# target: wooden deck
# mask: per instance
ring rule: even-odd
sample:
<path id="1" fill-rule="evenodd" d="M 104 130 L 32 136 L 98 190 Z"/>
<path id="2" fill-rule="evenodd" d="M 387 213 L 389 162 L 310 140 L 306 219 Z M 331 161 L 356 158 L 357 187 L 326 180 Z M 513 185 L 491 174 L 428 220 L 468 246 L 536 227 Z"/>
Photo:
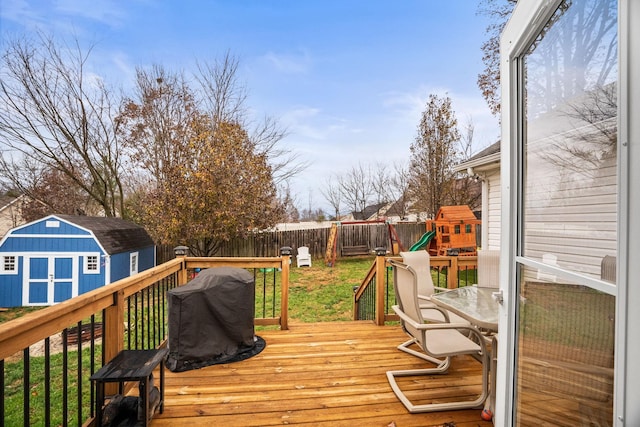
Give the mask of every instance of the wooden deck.
<path id="1" fill-rule="evenodd" d="M 262 426 L 285 425 L 348 427 L 367 426 L 388 426 L 394 423 L 396 427 L 419 426 L 493 426 L 490 422 L 482 421 L 480 409 L 439 412 L 428 414 L 409 414 L 393 393 L 388 383 L 385 372 L 392 369 L 410 369 L 426 367 L 428 363 L 395 349 L 397 345 L 405 340 L 406 336 L 399 326 L 377 326 L 368 322 L 339 322 L 314 324 L 292 323 L 289 330 L 257 331 L 258 335 L 265 339 L 267 346 L 262 353 L 244 361 L 178 373 L 166 372 L 165 407 L 163 414 L 157 414 L 151 423 L 151 427 L 172 426 Z M 457 398 L 477 391 L 480 386 L 480 364 L 472 358 L 466 356 L 456 358 L 449 373 L 406 383 L 406 388 L 426 398 L 446 399 L 453 396 Z"/>

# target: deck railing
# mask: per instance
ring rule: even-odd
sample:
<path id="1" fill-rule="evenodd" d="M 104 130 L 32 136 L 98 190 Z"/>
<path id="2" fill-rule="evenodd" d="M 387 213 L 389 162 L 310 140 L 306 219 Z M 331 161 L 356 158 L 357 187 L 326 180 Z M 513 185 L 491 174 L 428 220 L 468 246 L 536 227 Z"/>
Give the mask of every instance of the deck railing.
<path id="1" fill-rule="evenodd" d="M 166 346 L 168 318 L 166 295 L 170 289 L 187 283 L 197 269 L 224 266 L 231 266 L 253 270 L 256 286 L 256 325 L 276 325 L 283 329 L 288 329 L 288 299 L 290 252 L 284 251 L 282 256 L 265 258 L 210 258 L 180 257 L 153 268 L 53 306 L 44 308 L 0 325 L 0 425 L 85 425 L 94 418 L 95 410 L 95 390 L 88 378 L 123 349 L 149 349 Z M 76 334 L 72 344 L 70 337 Z M 106 392 L 115 392 L 115 388 Z"/>
<path id="2" fill-rule="evenodd" d="M 395 295 L 393 285 L 393 276 L 389 260 L 391 259 L 402 260 L 397 256 L 387 256 L 385 250 L 376 251 L 376 258 L 361 284 L 354 291 L 354 320 L 372 320 L 380 326 L 387 322 L 399 320 L 391 308 L 395 301 Z M 477 271 L 477 256 L 471 256 L 458 257 L 454 256 L 431 256 L 430 261 L 434 285 L 442 289 L 452 289 L 469 285 L 476 283 Z"/>

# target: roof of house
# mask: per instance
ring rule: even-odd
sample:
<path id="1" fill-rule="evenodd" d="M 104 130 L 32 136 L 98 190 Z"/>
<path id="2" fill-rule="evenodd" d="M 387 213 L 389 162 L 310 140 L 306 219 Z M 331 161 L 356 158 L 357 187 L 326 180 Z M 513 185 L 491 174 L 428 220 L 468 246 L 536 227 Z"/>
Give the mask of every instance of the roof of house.
<path id="1" fill-rule="evenodd" d="M 369 220 L 381 210 L 381 209 L 387 205 L 387 203 L 380 203 L 376 204 L 365 207 L 364 211 L 356 212 L 352 213 L 354 220 Z"/>
<path id="2" fill-rule="evenodd" d="M 0 196 L 0 211 L 4 210 L 10 206 L 18 200 L 20 196 L 14 196 L 10 195 L 4 194 Z"/>
<path id="3" fill-rule="evenodd" d="M 468 159 L 454 166 L 454 171 L 462 171 L 470 169 L 468 168 L 473 168 L 495 164 L 499 164 L 500 158 L 500 148 L 501 142 L 497 141 L 474 155 Z"/>
<path id="4" fill-rule="evenodd" d="M 154 242 L 145 229 L 138 225 L 120 218 L 83 216 L 65 215 L 54 215 L 58 218 L 91 231 L 108 254 L 122 253 L 150 246 L 154 246 Z"/>

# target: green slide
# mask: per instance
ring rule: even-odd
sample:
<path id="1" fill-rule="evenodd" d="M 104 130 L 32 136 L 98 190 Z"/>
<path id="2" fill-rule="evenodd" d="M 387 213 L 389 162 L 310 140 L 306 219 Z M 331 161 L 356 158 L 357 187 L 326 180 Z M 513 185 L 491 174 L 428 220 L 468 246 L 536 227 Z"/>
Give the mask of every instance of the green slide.
<path id="1" fill-rule="evenodd" d="M 427 246 L 436 233 L 435 231 L 429 231 L 424 234 L 415 244 L 410 247 L 409 251 L 417 251 L 422 249 Z"/>

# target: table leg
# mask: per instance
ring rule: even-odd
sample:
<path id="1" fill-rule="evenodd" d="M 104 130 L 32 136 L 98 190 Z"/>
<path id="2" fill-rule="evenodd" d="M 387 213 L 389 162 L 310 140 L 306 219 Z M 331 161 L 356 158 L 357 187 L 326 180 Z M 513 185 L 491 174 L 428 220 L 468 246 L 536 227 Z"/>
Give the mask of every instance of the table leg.
<path id="1" fill-rule="evenodd" d="M 161 361 L 160 364 L 160 395 L 159 409 L 159 413 L 163 413 L 164 405 L 164 361 Z"/>
<path id="2" fill-rule="evenodd" d="M 96 426 L 102 426 L 102 407 L 104 403 L 104 383 L 100 382 L 96 382 Z"/>
<path id="3" fill-rule="evenodd" d="M 150 378 L 140 380 L 139 386 L 139 397 L 142 410 L 142 420 L 144 426 L 148 426 L 149 416 L 149 388 Z"/>

